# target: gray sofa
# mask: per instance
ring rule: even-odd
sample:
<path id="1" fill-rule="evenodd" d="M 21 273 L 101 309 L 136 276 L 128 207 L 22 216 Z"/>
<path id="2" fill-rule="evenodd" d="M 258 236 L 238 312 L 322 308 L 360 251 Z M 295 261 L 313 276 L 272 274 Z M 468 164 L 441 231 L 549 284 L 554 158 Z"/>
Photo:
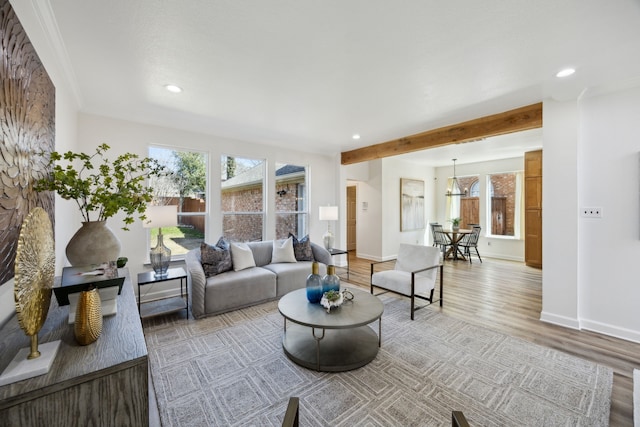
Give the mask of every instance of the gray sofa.
<path id="1" fill-rule="evenodd" d="M 199 247 L 190 251 L 186 254 L 185 260 L 187 268 L 188 282 L 191 287 L 190 292 L 192 314 L 196 318 L 201 318 L 253 305 L 278 298 L 293 290 L 305 287 L 307 277 L 311 272 L 311 261 L 300 261 L 293 263 L 271 263 L 273 241 L 247 243 L 253 254 L 256 266 L 238 271 L 229 271 L 206 278 L 201 262 Z M 314 259 L 320 263 L 320 275 L 326 274 L 326 266 L 332 263 L 330 253 L 322 246 L 312 243 L 311 244 Z"/>

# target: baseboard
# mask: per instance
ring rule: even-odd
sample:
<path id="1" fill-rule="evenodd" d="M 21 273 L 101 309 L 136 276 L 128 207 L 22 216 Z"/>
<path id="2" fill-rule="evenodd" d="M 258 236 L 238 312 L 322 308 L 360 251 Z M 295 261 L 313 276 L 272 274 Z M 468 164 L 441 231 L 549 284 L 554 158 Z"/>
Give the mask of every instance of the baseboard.
<path id="1" fill-rule="evenodd" d="M 484 259 L 485 258 L 490 258 L 503 260 L 519 262 L 525 262 L 524 258 L 522 257 L 513 256 L 504 254 L 490 253 L 486 253 L 480 252 L 480 256 Z"/>
<path id="2" fill-rule="evenodd" d="M 573 329 L 582 330 L 587 330 L 616 338 L 622 339 L 633 342 L 640 343 L 640 332 L 611 325 L 593 321 L 581 319 L 576 319 L 543 312 L 541 314 L 540 320 L 546 322 Z"/>
<path id="3" fill-rule="evenodd" d="M 545 322 L 550 323 L 569 328 L 580 330 L 580 325 L 578 319 L 571 318 L 557 315 L 545 312 L 541 312 L 540 320 Z"/>
<path id="4" fill-rule="evenodd" d="M 381 257 L 379 256 L 362 253 L 357 252 L 355 257 L 368 260 L 375 262 L 387 261 L 389 260 L 396 259 L 392 256 L 388 257 Z"/>
<path id="5" fill-rule="evenodd" d="M 632 330 L 598 322 L 586 320 L 581 320 L 580 324 L 581 328 L 587 330 L 622 339 L 633 342 L 640 343 L 640 332 Z"/>

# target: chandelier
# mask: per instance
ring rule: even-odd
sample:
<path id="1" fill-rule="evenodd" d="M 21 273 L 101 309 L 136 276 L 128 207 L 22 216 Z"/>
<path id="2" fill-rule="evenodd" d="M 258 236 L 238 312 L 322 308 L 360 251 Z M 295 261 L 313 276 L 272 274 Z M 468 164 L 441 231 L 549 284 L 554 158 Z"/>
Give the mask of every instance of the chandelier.
<path id="1" fill-rule="evenodd" d="M 455 163 L 457 159 L 453 159 L 453 170 L 454 168 L 452 183 L 451 188 L 448 188 L 446 194 L 444 194 L 448 197 L 455 196 L 463 196 L 467 197 L 468 191 L 466 188 L 463 193 L 460 189 L 456 175 L 455 168 Z"/>

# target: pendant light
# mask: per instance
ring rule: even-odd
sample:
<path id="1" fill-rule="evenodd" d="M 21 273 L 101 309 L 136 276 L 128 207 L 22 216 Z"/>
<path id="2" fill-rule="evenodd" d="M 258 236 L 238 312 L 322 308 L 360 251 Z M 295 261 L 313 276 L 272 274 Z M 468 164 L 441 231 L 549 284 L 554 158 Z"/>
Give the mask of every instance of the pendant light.
<path id="1" fill-rule="evenodd" d="M 448 197 L 455 196 L 463 196 L 467 197 L 468 191 L 466 188 L 463 193 L 462 191 L 461 193 L 460 188 L 456 175 L 455 168 L 455 163 L 457 159 L 453 159 L 453 170 L 454 168 L 452 183 L 451 188 L 448 188 L 446 194 L 444 194 Z"/>

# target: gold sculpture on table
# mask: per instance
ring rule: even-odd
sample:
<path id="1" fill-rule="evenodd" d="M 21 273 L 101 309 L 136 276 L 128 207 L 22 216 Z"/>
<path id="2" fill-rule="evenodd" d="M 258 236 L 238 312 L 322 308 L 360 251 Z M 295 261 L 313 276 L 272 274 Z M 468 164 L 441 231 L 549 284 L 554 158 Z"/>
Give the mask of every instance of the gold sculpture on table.
<path id="1" fill-rule="evenodd" d="M 17 318 L 20 326 L 31 341 L 30 352 L 27 358 L 32 359 L 39 357 L 40 353 L 38 349 L 38 333 L 44 324 L 49 310 L 55 271 L 55 257 L 52 224 L 46 211 L 39 206 L 32 210 L 24 221 L 19 236 L 15 262 L 14 294 Z"/>

